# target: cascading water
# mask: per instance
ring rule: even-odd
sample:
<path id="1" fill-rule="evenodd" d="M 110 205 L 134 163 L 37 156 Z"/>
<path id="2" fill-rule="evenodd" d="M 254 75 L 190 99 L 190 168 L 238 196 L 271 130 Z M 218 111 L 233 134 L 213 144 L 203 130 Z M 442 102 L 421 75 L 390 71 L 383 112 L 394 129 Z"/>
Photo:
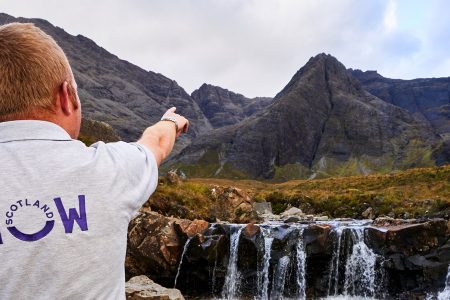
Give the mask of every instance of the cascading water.
<path id="1" fill-rule="evenodd" d="M 261 227 L 262 232 L 264 241 L 264 249 L 262 269 L 258 270 L 257 277 L 257 283 L 258 299 L 264 300 L 268 299 L 269 275 L 269 271 L 271 254 L 271 250 L 273 239 L 270 235 L 270 229 L 265 228 Z"/>
<path id="2" fill-rule="evenodd" d="M 192 237 L 189 237 L 184 246 L 183 249 L 179 264 L 177 270 L 177 271 L 174 282 L 174 288 L 176 288 L 177 282 L 181 269 L 182 263 L 183 263 L 183 259 L 185 255 L 188 248 L 189 244 L 192 239 Z"/>
<path id="3" fill-rule="evenodd" d="M 392 265 L 392 261 L 374 253 L 379 250 L 375 234 L 384 234 L 385 230 L 368 226 L 372 223 L 367 221 L 343 220 L 305 223 L 287 224 L 279 222 L 271 222 L 255 226 L 220 223 L 211 226 L 202 239 L 195 239 L 199 244 L 195 247 L 188 247 L 193 242 L 189 239 L 185 244 L 175 280 L 180 276 L 182 264 L 186 264 L 186 252 L 196 249 L 191 256 L 189 252 L 189 264 L 194 266 L 197 258 L 198 268 L 204 268 L 206 259 L 210 276 L 205 278 L 210 296 L 226 299 L 307 299 L 390 299 L 390 293 L 397 287 L 390 285 Z M 431 293 L 430 299 L 450 300 L 450 267 L 449 267 L 446 286 L 440 293 Z M 223 286 L 220 295 L 216 294 L 219 286 Z M 200 273 L 197 278 L 203 279 Z M 374 246 L 373 251 L 368 245 Z M 384 281 L 385 269 L 387 273 Z"/>
<path id="4" fill-rule="evenodd" d="M 334 245 L 333 254 L 329 270 L 328 287 L 328 296 L 335 296 L 338 294 L 339 280 L 339 265 L 341 258 L 341 246 L 343 227 L 335 227 L 333 230 L 336 236 L 334 241 Z"/>
<path id="5" fill-rule="evenodd" d="M 285 286 L 286 276 L 286 275 L 290 261 L 290 260 L 289 256 L 284 256 L 279 259 L 273 275 L 272 291 L 271 292 L 270 299 L 276 300 L 277 299 L 282 299 Z"/>
<path id="6" fill-rule="evenodd" d="M 299 231 L 298 238 L 296 246 L 296 254 L 297 266 L 296 271 L 297 295 L 296 299 L 305 299 L 306 295 L 306 254 L 303 239 L 303 234 L 304 228 L 300 228 Z"/>
<path id="7" fill-rule="evenodd" d="M 238 259 L 238 249 L 240 236 L 242 231 L 244 227 L 236 225 L 231 228 L 232 232 L 233 231 L 230 237 L 230 255 L 228 264 L 228 268 L 222 292 L 222 298 L 227 299 L 235 299 L 238 295 L 239 288 L 240 282 L 240 275 L 238 269 L 237 263 Z"/>
<path id="8" fill-rule="evenodd" d="M 438 293 L 437 298 L 439 300 L 446 300 L 450 299 L 450 265 L 449 265 L 447 274 L 446 279 L 446 284 L 444 290 Z"/>
<path id="9" fill-rule="evenodd" d="M 357 227 L 353 228 L 349 228 L 353 245 L 351 254 L 347 259 L 345 270 L 345 284 L 344 282 L 345 295 L 371 297 L 373 297 L 375 293 L 375 274 L 376 254 L 364 243 L 364 227 Z"/>

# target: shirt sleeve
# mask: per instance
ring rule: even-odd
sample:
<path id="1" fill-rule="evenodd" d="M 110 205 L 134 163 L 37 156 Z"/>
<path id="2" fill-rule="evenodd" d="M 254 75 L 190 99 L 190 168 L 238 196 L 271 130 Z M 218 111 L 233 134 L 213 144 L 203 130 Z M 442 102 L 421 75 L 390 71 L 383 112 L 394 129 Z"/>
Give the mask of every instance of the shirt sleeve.
<path id="1" fill-rule="evenodd" d="M 149 198 L 151 194 L 155 191 L 158 183 L 158 166 L 154 155 L 152 151 L 143 145 L 137 143 L 116 142 L 104 144 L 114 165 L 119 168 L 120 176 L 114 177 L 115 182 L 112 186 L 118 186 L 123 187 L 123 196 L 126 199 L 121 199 L 132 217 Z M 99 147 L 95 144 L 90 146 L 93 147 Z"/>

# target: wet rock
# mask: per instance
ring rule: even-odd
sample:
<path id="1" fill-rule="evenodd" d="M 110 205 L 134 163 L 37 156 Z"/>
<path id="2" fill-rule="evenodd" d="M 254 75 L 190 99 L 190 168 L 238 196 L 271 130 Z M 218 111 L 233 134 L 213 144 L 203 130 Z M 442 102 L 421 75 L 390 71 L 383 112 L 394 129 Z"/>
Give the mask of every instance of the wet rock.
<path id="1" fill-rule="evenodd" d="M 291 216 L 287 217 L 284 221 L 284 223 L 295 223 L 300 222 L 305 219 L 302 218 L 297 216 Z"/>
<path id="2" fill-rule="evenodd" d="M 390 217 L 382 216 L 384 217 L 379 217 L 374 220 L 372 224 L 374 226 L 382 227 L 389 226 L 393 226 L 407 224 L 411 224 L 419 222 L 421 222 L 415 219 L 397 219 Z"/>
<path id="3" fill-rule="evenodd" d="M 125 287 L 126 299 L 133 300 L 184 300 L 184 297 L 178 289 L 169 289 L 165 288 L 158 284 L 154 282 L 145 275 L 142 275 L 131 278 L 126 284 Z"/>
<path id="4" fill-rule="evenodd" d="M 192 237 L 197 234 L 205 232 L 209 227 L 209 223 L 207 221 L 201 220 L 195 220 L 193 221 L 188 223 L 188 222 L 183 221 L 179 223 L 181 227 L 183 232 L 189 237 Z M 184 228 L 182 225 L 180 224 L 184 224 Z"/>
<path id="5" fill-rule="evenodd" d="M 125 264 L 127 277 L 135 276 L 144 274 L 148 275 L 154 280 L 165 285 L 173 284 L 173 280 L 184 245 L 188 237 L 203 233 L 209 225 L 206 221 L 198 220 L 192 221 L 188 220 L 166 217 L 154 212 L 148 211 L 142 211 L 130 222 L 128 235 L 127 254 Z"/>
<path id="6" fill-rule="evenodd" d="M 329 217 L 327 216 L 315 216 L 314 219 L 314 221 L 325 221 L 329 220 Z"/>
<path id="7" fill-rule="evenodd" d="M 328 224 L 312 224 L 304 230 L 304 241 L 308 254 L 328 254 L 330 251 L 330 246 L 332 245 L 332 241 L 329 238 L 332 227 Z"/>
<path id="8" fill-rule="evenodd" d="M 256 234 L 257 234 L 261 231 L 259 226 L 258 226 L 253 223 L 248 223 L 243 230 L 244 235 L 248 238 L 250 239 L 254 238 Z"/>
<path id="9" fill-rule="evenodd" d="M 368 243 L 377 253 L 384 254 L 400 253 L 404 255 L 411 256 L 417 254 L 423 254 L 427 253 L 431 250 L 443 245 L 448 240 L 447 227 L 447 221 L 440 219 L 435 219 L 420 223 L 414 220 L 414 222 L 402 222 L 395 220 L 389 220 L 391 225 L 384 220 L 381 224 L 386 225 L 380 225 L 381 221 L 377 222 L 376 226 L 368 227 L 367 230 Z"/>

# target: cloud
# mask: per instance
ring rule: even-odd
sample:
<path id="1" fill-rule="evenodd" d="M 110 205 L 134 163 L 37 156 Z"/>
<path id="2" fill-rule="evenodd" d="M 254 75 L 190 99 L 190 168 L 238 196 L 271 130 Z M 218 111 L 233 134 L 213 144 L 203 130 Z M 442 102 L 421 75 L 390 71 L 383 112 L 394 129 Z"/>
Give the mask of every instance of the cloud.
<path id="1" fill-rule="evenodd" d="M 145 69 L 161 73 L 175 80 L 190 93 L 204 82 L 215 84 L 249 96 L 273 96 L 282 89 L 292 76 L 311 56 L 324 51 L 334 55 L 348 67 L 364 69 L 376 69 L 387 77 L 407 78 L 433 76 L 449 76 L 448 63 L 450 56 L 448 51 L 450 30 L 448 18 L 444 17 L 449 5 L 443 0 L 428 1 L 426 7 L 419 6 L 424 16 L 422 22 L 406 22 L 413 18 L 415 1 L 399 0 L 379 0 L 369 1 L 347 0 L 336 1 L 330 0 L 217 0 L 213 1 L 203 0 L 148 0 L 122 1 L 116 0 L 78 1 L 69 3 L 53 0 L 0 0 L 2 10 L 15 16 L 36 17 L 44 18 L 72 34 L 82 34 L 92 39 L 109 51 Z M 446 62 L 437 66 L 438 61 Z"/>

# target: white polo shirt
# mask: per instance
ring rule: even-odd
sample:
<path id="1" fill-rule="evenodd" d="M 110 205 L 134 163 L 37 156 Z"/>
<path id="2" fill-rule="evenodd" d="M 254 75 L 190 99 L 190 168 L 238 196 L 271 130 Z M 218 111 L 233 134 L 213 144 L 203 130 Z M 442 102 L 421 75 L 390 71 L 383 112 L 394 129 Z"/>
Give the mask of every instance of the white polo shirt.
<path id="1" fill-rule="evenodd" d="M 158 176 L 157 164 L 151 151 L 139 144 L 122 142 L 108 143 L 99 142 L 89 147 L 77 140 L 72 140 L 65 130 L 52 122 L 26 121 L 0 122 L 0 299 L 125 299 L 125 281 L 124 262 L 126 253 L 127 229 L 130 219 L 156 189 Z"/>

